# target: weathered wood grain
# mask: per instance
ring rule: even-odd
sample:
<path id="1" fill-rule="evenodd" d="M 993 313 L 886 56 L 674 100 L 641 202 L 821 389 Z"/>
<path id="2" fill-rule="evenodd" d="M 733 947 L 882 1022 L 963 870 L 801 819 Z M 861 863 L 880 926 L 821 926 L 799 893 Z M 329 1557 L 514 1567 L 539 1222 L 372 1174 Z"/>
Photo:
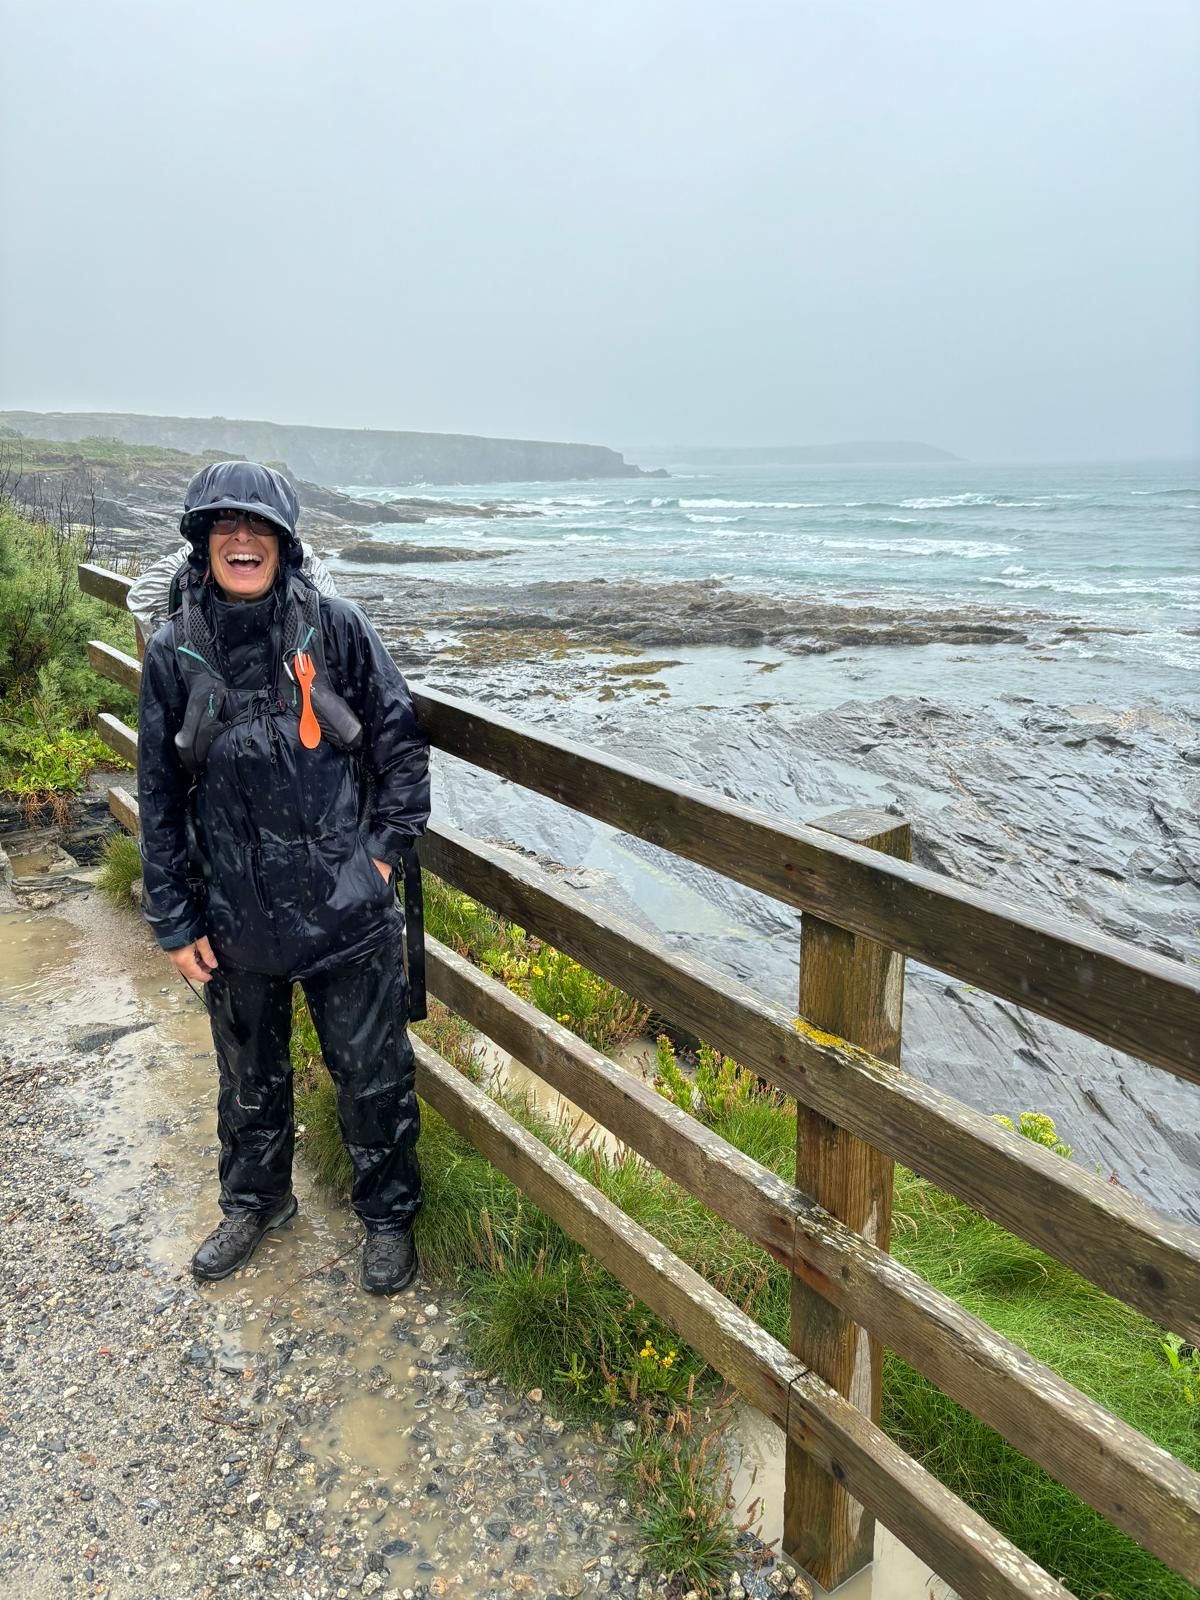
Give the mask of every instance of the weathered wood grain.
<path id="1" fill-rule="evenodd" d="M 788 1427 L 789 1440 L 811 1453 L 815 1461 L 948 1582 L 964 1600 L 982 1600 L 1001 1594 L 1068 1595 L 1061 1585 L 973 1512 L 962 1515 L 963 1503 L 817 1376 L 807 1372 L 793 1381 Z"/>
<path id="2" fill-rule="evenodd" d="M 137 801 L 122 786 L 112 786 L 108 792 L 108 803 L 110 811 L 119 823 L 130 833 L 136 837 L 140 829 L 140 821 Z"/>
<path id="3" fill-rule="evenodd" d="M 103 676 L 125 687 L 135 695 L 139 694 L 142 674 L 141 665 L 135 658 L 104 642 L 94 640 L 88 642 L 88 654 L 91 665 Z"/>
<path id="4" fill-rule="evenodd" d="M 905 958 L 899 952 L 808 913 L 802 922 L 798 1012 L 813 1025 L 866 1050 L 877 1059 L 899 1066 Z M 797 1105 L 796 1187 L 882 1252 L 888 1250 L 894 1173 L 893 1159 L 809 1106 Z M 832 1590 L 874 1559 L 874 1523 L 859 1504 L 793 1440 L 786 1448 L 783 1549 Z M 881 1419 L 884 1346 L 800 1276 L 792 1276 L 790 1349 L 812 1370 L 874 1423 Z M 911 858 L 911 827 L 886 813 L 857 809 L 819 820 L 817 827 L 904 861 Z"/>
<path id="5" fill-rule="evenodd" d="M 480 843 L 443 824 L 435 824 L 421 842 L 421 859 L 430 869 L 519 923 L 813 1108 L 950 1192 L 1182 1336 L 1200 1343 L 1200 1239 L 1194 1231 L 1159 1216 L 1127 1194 L 907 1075 L 792 1018 L 778 1006 L 705 964 L 673 953 L 637 926 L 590 905 L 529 862 Z"/>
<path id="6" fill-rule="evenodd" d="M 634 1293 L 681 1333 L 748 1400 L 809 1451 L 875 1515 L 964 1595 L 974 1600 L 1070 1600 L 1066 1590 L 924 1470 L 816 1376 L 805 1372 L 782 1346 L 497 1106 L 488 1096 L 421 1041 L 415 1041 L 418 1092 L 449 1122 Z"/>
<path id="7" fill-rule="evenodd" d="M 519 724 L 489 709 L 427 689 L 413 693 L 420 721 L 434 744 L 457 756 L 755 888 L 1189 1079 L 1200 1083 L 1200 973 L 1073 923 L 1009 902 L 902 861 L 889 860 L 863 846 L 657 776 L 621 759 Z"/>
<path id="8" fill-rule="evenodd" d="M 136 732 L 112 713 L 104 712 L 97 717 L 97 733 L 104 743 L 118 755 L 135 766 L 137 745 Z"/>
<path id="9" fill-rule="evenodd" d="M 763 1249 L 1013 1444 L 1149 1550 L 1195 1581 L 1200 1560 L 1195 1532 L 1200 1516 L 1200 1477 L 888 1255 L 828 1214 L 808 1196 L 749 1158 L 636 1077 L 436 940 L 428 940 L 428 983 L 432 993 Z"/>
<path id="10" fill-rule="evenodd" d="M 80 563 L 77 568 L 79 585 L 83 592 L 123 610 L 127 608 L 128 591 L 132 586 L 132 580 L 96 564 Z"/>

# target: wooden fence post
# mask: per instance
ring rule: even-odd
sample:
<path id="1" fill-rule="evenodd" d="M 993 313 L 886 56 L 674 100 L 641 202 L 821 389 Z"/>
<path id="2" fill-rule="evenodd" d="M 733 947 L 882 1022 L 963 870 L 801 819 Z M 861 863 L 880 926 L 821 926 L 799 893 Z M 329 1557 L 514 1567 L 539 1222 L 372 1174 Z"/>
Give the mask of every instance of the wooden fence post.
<path id="1" fill-rule="evenodd" d="M 799 1013 L 814 1026 L 859 1046 L 885 1061 L 899 1065 L 904 972 L 903 955 L 806 912 L 802 925 Z M 798 1107 L 796 1186 L 881 1249 L 888 1249 L 893 1183 L 893 1160 L 818 1113 Z M 787 1443 L 783 1547 L 788 1556 L 826 1588 L 834 1588 L 873 1559 L 874 1519 L 834 1480 L 793 1443 Z M 883 1348 L 798 1276 L 792 1276 L 791 1350 L 876 1424 L 880 1418 Z M 904 860 L 911 860 L 911 826 L 880 810 L 854 808 L 817 821 L 813 826 Z"/>

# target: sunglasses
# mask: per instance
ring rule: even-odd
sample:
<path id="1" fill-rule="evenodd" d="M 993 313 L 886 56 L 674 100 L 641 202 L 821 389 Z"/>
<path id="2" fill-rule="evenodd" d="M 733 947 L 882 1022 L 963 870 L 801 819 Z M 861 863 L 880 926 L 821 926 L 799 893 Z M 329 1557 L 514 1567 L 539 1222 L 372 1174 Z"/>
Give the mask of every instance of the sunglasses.
<path id="1" fill-rule="evenodd" d="M 245 523 L 251 532 L 257 536 L 277 536 L 279 531 L 277 526 L 269 519 L 260 515 L 241 511 L 216 512 L 210 523 L 210 531 L 224 535 L 235 532 L 240 525 Z"/>

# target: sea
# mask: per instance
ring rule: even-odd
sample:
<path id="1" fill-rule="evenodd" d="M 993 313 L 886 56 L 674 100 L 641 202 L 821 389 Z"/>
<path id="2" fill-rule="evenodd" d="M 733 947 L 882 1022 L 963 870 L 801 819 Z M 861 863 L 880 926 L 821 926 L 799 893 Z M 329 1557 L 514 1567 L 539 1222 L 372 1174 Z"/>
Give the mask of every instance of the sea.
<path id="1" fill-rule="evenodd" d="M 1108 630 L 1044 643 L 1054 629 L 1038 628 L 1039 647 L 981 646 L 952 652 L 942 646 L 903 650 L 902 688 L 985 698 L 1003 685 L 1038 697 L 1184 699 L 1200 690 L 1200 462 L 1035 465 L 947 462 L 868 466 L 695 466 L 679 460 L 666 479 L 624 479 L 577 483 L 428 484 L 348 489 L 380 499 L 419 496 L 434 503 L 420 536 L 432 544 L 511 552 L 492 560 L 429 566 L 439 585 L 522 585 L 542 581 L 633 580 L 651 585 L 680 580 L 712 580 L 725 588 L 825 604 L 883 607 L 912 618 L 950 609 L 1058 619 Z M 885 692 L 896 676 L 897 652 L 877 646 L 815 659 L 772 682 L 772 690 L 817 706 L 845 686 L 844 665 L 858 664 L 859 693 Z M 437 500 L 504 502 L 515 514 L 486 519 L 437 517 Z M 412 526 L 380 525 L 372 537 L 413 543 Z"/>

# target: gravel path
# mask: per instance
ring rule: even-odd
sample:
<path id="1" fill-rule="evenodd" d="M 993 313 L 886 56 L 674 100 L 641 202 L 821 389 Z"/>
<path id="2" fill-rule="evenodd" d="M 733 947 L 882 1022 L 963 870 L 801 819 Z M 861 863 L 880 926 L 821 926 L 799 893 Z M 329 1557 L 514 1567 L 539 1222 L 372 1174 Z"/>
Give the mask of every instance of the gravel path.
<path id="1" fill-rule="evenodd" d="M 219 1596 L 477 1597 L 615 1595 L 642 1600 L 665 1591 L 643 1564 L 627 1506 L 611 1478 L 612 1453 L 549 1415 L 538 1392 L 516 1397 L 471 1365 L 455 1326 L 452 1290 L 421 1281 L 391 1302 L 366 1297 L 356 1286 L 358 1223 L 312 1190 L 298 1161 L 299 1218 L 263 1243 L 252 1266 L 224 1283 L 199 1290 L 186 1268 L 193 1244 L 216 1221 L 211 1052 L 203 1010 L 169 975 L 143 928 L 90 893 L 71 894 L 56 905 L 0 915 L 0 1597 L 106 1595 L 118 1600 L 207 1600 Z M 763 1597 L 786 1589 L 782 1573 L 747 1570 L 729 1592 Z"/>
<path id="2" fill-rule="evenodd" d="M 626 1511 L 594 1442 L 571 1435 L 532 1398 L 515 1397 L 471 1367 L 454 1329 L 448 1292 L 420 1282 L 392 1301 L 369 1300 L 356 1286 L 358 1227 L 351 1216 L 301 1188 L 302 1217 L 263 1244 L 252 1268 L 201 1292 L 186 1271 L 191 1245 L 215 1219 L 207 1021 L 186 991 L 169 983 L 141 929 L 86 895 L 31 918 L 16 912 L 0 919 L 4 1045 L 0 1057 L 0 1310 L 3 1315 L 0 1402 L 0 1595 L 102 1594 L 139 1600 L 228 1595 L 504 1595 L 650 1592 Z"/>

